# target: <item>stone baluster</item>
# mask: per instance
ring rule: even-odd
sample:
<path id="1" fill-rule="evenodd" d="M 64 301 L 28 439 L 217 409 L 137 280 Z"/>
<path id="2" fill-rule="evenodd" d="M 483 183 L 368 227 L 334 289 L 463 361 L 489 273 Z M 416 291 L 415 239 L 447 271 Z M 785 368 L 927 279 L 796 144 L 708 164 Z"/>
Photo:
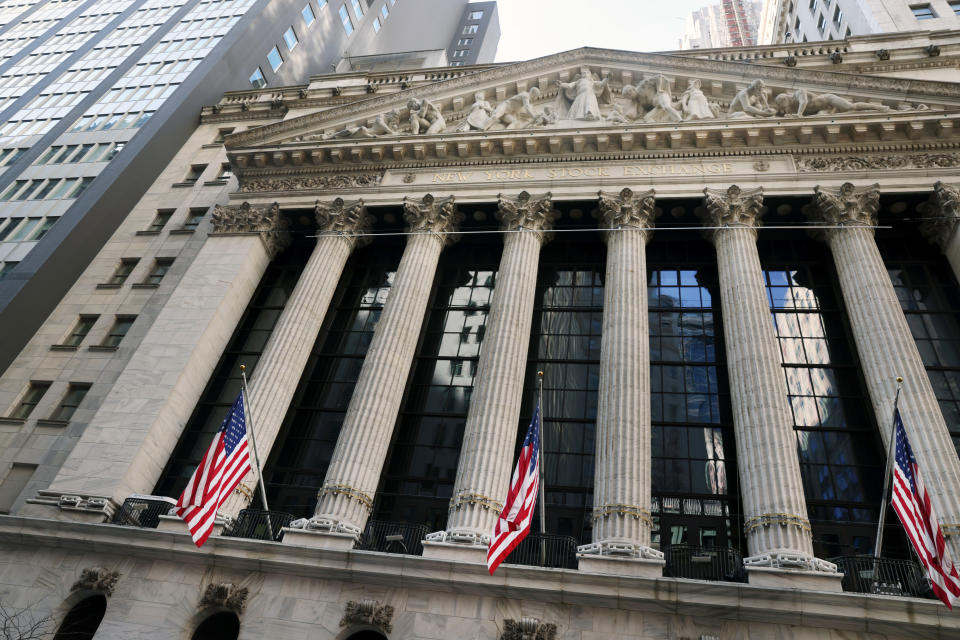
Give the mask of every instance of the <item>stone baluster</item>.
<path id="1" fill-rule="evenodd" d="M 756 229 L 760 220 L 763 198 L 760 187 L 745 192 L 735 185 L 724 191 L 704 189 L 705 216 L 717 254 L 722 314 L 744 516 L 744 525 L 750 557 L 744 559 L 751 583 L 765 585 L 792 584 L 839 591 L 841 587 L 836 567 L 813 556 L 811 529 L 807 513 L 792 418 L 777 340 L 773 328 L 756 243 Z"/>
<path id="2" fill-rule="evenodd" d="M 253 374 L 249 387 L 249 403 L 260 460 L 265 465 L 311 352 L 350 253 L 364 239 L 358 235 L 368 230 L 372 219 L 367 213 L 362 200 L 348 203 L 338 198 L 330 203 L 316 203 L 315 212 L 319 233 L 315 247 L 273 331 Z M 220 508 L 220 515 L 234 517 L 247 506 L 257 483 L 256 471 L 251 471 L 243 482 L 247 491 L 235 491 Z"/>
<path id="3" fill-rule="evenodd" d="M 460 558 L 480 562 L 484 560 L 487 543 L 505 499 L 513 466 L 533 310 L 540 249 L 556 215 L 552 207 L 551 193 L 534 199 L 525 191 L 515 198 L 500 195 L 498 217 L 506 234 L 478 366 L 478 371 L 469 409 L 446 531 L 430 534 L 424 544 L 424 554 L 435 557 Z"/>
<path id="4" fill-rule="evenodd" d="M 655 199 L 653 190 L 638 194 L 624 188 L 619 194 L 599 193 L 602 225 L 611 230 L 606 233 L 607 253 L 597 416 L 593 524 L 593 544 L 580 547 L 579 569 L 585 571 L 658 576 L 662 573 L 663 553 L 650 548 L 651 526 L 651 433 L 649 332 L 645 246 L 652 234 Z"/>
<path id="5" fill-rule="evenodd" d="M 375 494 L 399 412 L 408 375 L 413 362 L 441 251 L 462 219 L 452 197 L 438 200 L 428 194 L 420 202 L 405 199 L 405 216 L 411 233 L 359 375 L 323 485 L 319 492 L 315 513 L 302 530 L 292 530 L 286 542 L 333 548 L 350 548 L 362 532 L 371 511 Z"/>
<path id="6" fill-rule="evenodd" d="M 942 182 L 937 182 L 934 187 L 934 191 L 929 200 L 923 207 L 924 214 L 926 219 L 920 226 L 920 230 L 927 239 L 939 246 L 950 263 L 956 277 L 960 281 L 960 234 L 956 233 L 960 220 L 960 189 Z"/>
<path id="7" fill-rule="evenodd" d="M 825 230 L 825 236 L 832 252 L 859 358 L 875 414 L 885 445 L 889 443 L 892 431 L 892 413 L 897 375 L 904 379 L 899 408 L 910 443 L 924 476 L 925 484 L 943 526 L 953 558 L 960 558 L 960 462 L 917 347 L 874 239 L 879 201 L 878 185 L 858 189 L 848 182 L 837 189 L 817 187 L 811 213 L 816 220 L 841 228 Z"/>

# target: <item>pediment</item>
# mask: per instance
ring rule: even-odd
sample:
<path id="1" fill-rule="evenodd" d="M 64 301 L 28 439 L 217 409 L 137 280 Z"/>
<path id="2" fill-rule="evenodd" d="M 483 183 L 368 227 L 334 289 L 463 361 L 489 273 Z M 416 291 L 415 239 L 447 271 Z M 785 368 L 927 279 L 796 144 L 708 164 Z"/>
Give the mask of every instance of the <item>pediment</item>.
<path id="1" fill-rule="evenodd" d="M 915 120 L 960 111 L 960 84 L 840 73 L 666 55 L 583 48 L 524 62 L 511 64 L 349 104 L 241 132 L 227 137 L 227 151 L 249 158 L 258 151 L 321 149 L 312 153 L 314 160 L 377 159 L 377 153 L 353 152 L 354 147 L 386 149 L 422 142 L 435 146 L 441 139 L 457 148 L 473 139 L 481 152 L 484 140 L 513 137 L 516 143 L 496 143 L 505 153 L 528 136 L 579 134 L 596 139 L 608 132 L 649 137 L 658 131 L 704 129 L 787 126 L 802 122 L 845 122 L 855 120 Z"/>

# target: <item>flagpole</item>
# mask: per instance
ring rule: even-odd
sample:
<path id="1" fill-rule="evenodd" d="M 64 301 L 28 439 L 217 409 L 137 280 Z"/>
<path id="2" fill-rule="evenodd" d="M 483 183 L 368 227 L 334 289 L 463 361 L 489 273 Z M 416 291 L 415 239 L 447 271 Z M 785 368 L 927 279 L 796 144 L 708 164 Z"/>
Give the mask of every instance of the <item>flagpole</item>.
<path id="1" fill-rule="evenodd" d="M 247 426 L 247 430 L 250 440 L 257 470 L 258 481 L 260 488 L 263 507 L 266 514 L 268 530 L 271 540 L 274 540 L 274 536 L 266 496 L 265 487 L 263 483 L 262 470 L 258 455 L 255 437 L 252 410 L 249 403 L 249 396 L 247 386 L 247 381 L 245 371 L 245 365 L 241 364 L 240 367 L 242 378 L 242 392 L 244 399 L 245 415 Z"/>
<path id="2" fill-rule="evenodd" d="M 881 556 L 883 533 L 892 473 L 896 435 L 896 419 L 898 408 L 898 402 L 902 387 L 903 377 L 896 377 L 897 386 L 895 398 L 893 406 L 891 434 L 889 439 L 885 472 L 884 481 L 883 495 L 881 503 L 877 534 L 874 555 L 875 560 L 879 560 Z"/>
<path id="3" fill-rule="evenodd" d="M 544 462 L 542 454 L 544 449 L 543 411 L 542 402 L 543 381 L 544 371 L 538 371 L 538 394 L 537 407 L 539 411 L 539 429 L 540 433 L 538 458 L 539 474 L 540 527 L 541 529 L 541 560 L 542 566 L 546 566 L 545 511 L 545 501 Z"/>

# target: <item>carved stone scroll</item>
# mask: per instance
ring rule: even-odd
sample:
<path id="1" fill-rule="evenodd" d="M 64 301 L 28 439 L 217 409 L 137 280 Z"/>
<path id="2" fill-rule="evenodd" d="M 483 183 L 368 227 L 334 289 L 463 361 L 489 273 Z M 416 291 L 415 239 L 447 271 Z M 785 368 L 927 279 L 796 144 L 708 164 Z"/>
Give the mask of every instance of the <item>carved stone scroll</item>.
<path id="1" fill-rule="evenodd" d="M 71 591 L 86 590 L 99 592 L 109 597 L 113 594 L 117 582 L 120 576 L 120 572 L 100 567 L 82 569 L 80 578 L 71 586 Z"/>
<path id="2" fill-rule="evenodd" d="M 550 623 L 543 623 L 538 618 L 523 617 L 518 621 L 510 619 L 504 619 L 503 631 L 500 636 L 500 640 L 555 640 L 557 633 L 557 625 Z"/>
<path id="3" fill-rule="evenodd" d="M 395 609 L 390 605 L 382 605 L 376 600 L 365 599 L 360 601 L 348 601 L 345 606 L 344 614 L 338 626 L 343 627 L 356 624 L 372 625 L 379 628 L 389 634 L 392 630 L 392 619 Z"/>
<path id="4" fill-rule="evenodd" d="M 404 198 L 404 219 L 408 223 L 410 232 L 426 232 L 434 234 L 448 244 L 456 241 L 457 236 L 452 233 L 464 219 L 464 215 L 458 210 L 453 196 L 436 200 L 432 194 L 427 194 L 419 201 L 408 198 Z"/>
<path id="5" fill-rule="evenodd" d="M 944 251 L 960 221 L 960 189 L 939 181 L 934 185 L 934 191 L 924 209 L 924 214 L 926 218 L 919 227 L 921 232 L 930 242 L 938 245 Z"/>
<path id="6" fill-rule="evenodd" d="M 286 244 L 289 240 L 286 230 L 286 224 L 280 213 L 279 205 L 275 203 L 269 207 L 252 207 L 247 201 L 238 206 L 217 205 L 212 213 L 213 231 L 212 235 L 223 234 L 259 234 L 270 255 L 275 256 Z"/>
<path id="7" fill-rule="evenodd" d="M 221 583 L 207 585 L 199 604 L 200 608 L 222 608 L 231 611 L 239 616 L 243 614 L 249 593 L 248 589 L 244 587 L 240 587 L 232 583 Z"/>

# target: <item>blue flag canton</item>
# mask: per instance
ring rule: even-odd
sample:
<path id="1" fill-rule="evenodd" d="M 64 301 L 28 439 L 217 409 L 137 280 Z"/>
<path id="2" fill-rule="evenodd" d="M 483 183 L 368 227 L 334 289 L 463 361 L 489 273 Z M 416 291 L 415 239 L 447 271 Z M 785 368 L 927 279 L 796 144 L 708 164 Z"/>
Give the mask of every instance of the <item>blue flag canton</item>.
<path id="1" fill-rule="evenodd" d="M 539 403 L 535 408 L 533 416 L 524 441 L 523 448 L 533 445 L 529 467 L 527 473 L 533 473 L 538 461 L 539 453 L 540 427 L 541 425 L 540 414 L 540 408 Z"/>
<path id="2" fill-rule="evenodd" d="M 231 411 L 225 419 L 220 429 L 224 434 L 224 439 L 225 453 L 228 457 L 233 451 L 246 433 L 244 403 L 242 391 L 233 405 Z"/>
<path id="3" fill-rule="evenodd" d="M 913 467 L 915 460 L 913 453 L 907 438 L 902 420 L 898 410 L 895 414 L 896 447 L 895 454 L 895 461 L 897 466 L 909 481 L 912 491 L 916 494 L 916 489 L 913 471 Z"/>

